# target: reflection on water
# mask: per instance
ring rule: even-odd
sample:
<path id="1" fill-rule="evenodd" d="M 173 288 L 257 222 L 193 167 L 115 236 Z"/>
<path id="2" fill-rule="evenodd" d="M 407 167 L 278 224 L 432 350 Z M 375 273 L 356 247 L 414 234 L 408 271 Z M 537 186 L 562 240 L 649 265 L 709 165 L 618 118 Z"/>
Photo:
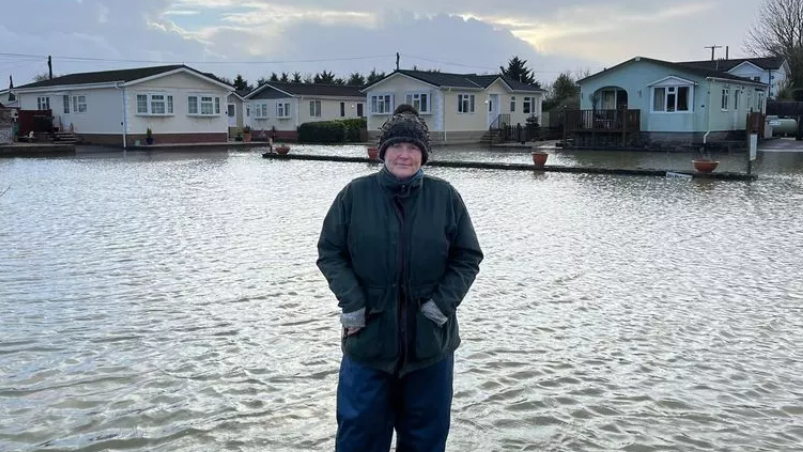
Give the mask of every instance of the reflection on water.
<path id="1" fill-rule="evenodd" d="M 377 170 L 376 165 L 264 160 L 257 150 L 190 154 L 171 153 L 83 154 L 74 159 L 0 160 L 0 186 L 12 186 L 0 204 L 0 451 L 196 451 L 200 450 L 281 451 L 332 450 L 334 431 L 334 394 L 339 358 L 336 303 L 314 264 L 320 222 L 336 192 L 351 178 Z M 803 438 L 803 287 L 799 275 L 803 230 L 799 212 L 803 196 L 803 164 L 798 156 L 771 154 L 758 161 L 759 180 L 753 183 L 431 168 L 428 172 L 449 180 L 464 194 L 487 257 L 473 291 L 460 308 L 464 343 L 457 355 L 451 451 L 521 450 L 798 450 Z M 664 167 L 678 155 L 559 153 L 554 164 Z M 433 158 L 502 159 L 524 163 L 530 158 L 526 152 L 439 148 Z M 363 147 L 297 147 L 292 152 L 334 152 L 361 156 Z M 741 155 L 724 164 L 738 166 Z"/>
<path id="2" fill-rule="evenodd" d="M 590 167 L 628 169 L 654 169 L 674 171 L 693 171 L 692 161 L 696 155 L 692 153 L 668 152 L 638 152 L 589 150 L 575 151 L 558 149 L 545 150 L 550 154 L 547 164 L 577 167 Z M 531 149 L 514 147 L 506 148 L 471 145 L 450 145 L 433 148 L 430 158 L 434 160 L 454 160 L 527 164 L 532 164 Z M 753 162 L 753 171 L 759 174 L 766 173 L 793 173 L 803 171 L 803 152 L 799 153 L 759 153 L 757 160 Z M 366 147 L 350 145 L 340 146 L 294 145 L 291 152 L 301 154 L 367 157 Z M 746 172 L 747 168 L 746 153 L 733 153 L 713 154 L 720 163 L 716 171 L 721 172 Z M 256 148 L 250 152 L 258 153 L 267 151 L 266 149 Z"/>

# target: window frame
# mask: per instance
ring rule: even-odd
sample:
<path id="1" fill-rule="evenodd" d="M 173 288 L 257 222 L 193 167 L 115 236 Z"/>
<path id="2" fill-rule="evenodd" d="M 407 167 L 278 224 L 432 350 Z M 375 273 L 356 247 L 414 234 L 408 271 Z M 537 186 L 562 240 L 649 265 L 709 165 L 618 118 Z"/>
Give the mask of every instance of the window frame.
<path id="1" fill-rule="evenodd" d="M 370 95 L 369 102 L 369 109 L 371 115 L 391 115 L 394 110 L 395 96 L 393 93 L 375 93 Z M 382 104 L 384 108 L 381 112 L 374 108 L 379 106 L 379 98 L 382 98 L 383 103 Z"/>
<path id="2" fill-rule="evenodd" d="M 476 95 L 472 93 L 457 93 L 457 114 L 476 114 Z M 464 102 L 467 102 L 466 108 L 464 108 Z"/>
<path id="3" fill-rule="evenodd" d="M 694 85 L 687 83 L 668 83 L 655 85 L 651 87 L 650 110 L 650 114 L 690 114 L 694 112 Z M 659 90 L 663 90 L 663 110 L 657 110 L 656 97 Z M 686 109 L 681 111 L 680 107 L 681 92 L 682 88 L 687 90 L 686 99 Z M 674 109 L 670 110 L 670 96 L 674 96 L 674 102 L 672 102 Z"/>
<path id="4" fill-rule="evenodd" d="M 211 93 L 191 93 L 187 95 L 187 116 L 194 117 L 217 117 L 221 116 L 221 97 Z"/>
<path id="5" fill-rule="evenodd" d="M 522 104 L 522 113 L 526 115 L 534 115 L 535 111 L 536 100 L 534 96 L 524 96 Z"/>
<path id="6" fill-rule="evenodd" d="M 290 102 L 282 101 L 284 102 L 277 102 L 276 107 L 277 119 L 289 119 L 292 117 L 290 113 Z M 280 114 L 280 107 L 282 107 L 282 111 Z"/>
<path id="7" fill-rule="evenodd" d="M 322 118 L 322 104 L 321 100 L 317 99 L 309 100 L 309 112 L 311 118 Z"/>
<path id="8" fill-rule="evenodd" d="M 164 92 L 137 92 L 135 95 L 135 102 L 136 116 L 142 116 L 165 117 L 174 116 L 174 97 L 172 93 Z M 163 99 L 156 102 L 164 104 L 164 113 L 153 113 L 154 96 L 161 96 Z M 140 97 L 145 97 L 146 112 L 140 111 Z"/>
<path id="9" fill-rule="evenodd" d="M 72 107 L 72 114 L 83 114 L 88 112 L 88 102 L 86 94 L 77 94 L 72 96 L 71 95 Z M 84 100 L 82 104 L 79 100 L 83 96 Z M 83 106 L 83 109 L 80 108 Z"/>
<path id="10" fill-rule="evenodd" d="M 43 111 L 44 110 L 50 110 L 51 108 L 50 96 L 37 96 L 37 110 Z M 44 106 L 47 108 L 42 108 Z"/>
<path id="11" fill-rule="evenodd" d="M 432 114 L 432 95 L 430 91 L 409 91 L 405 93 L 405 102 L 410 105 L 411 105 L 421 114 L 429 115 Z M 420 108 L 422 101 L 422 99 L 425 95 L 427 109 Z M 417 102 L 418 106 L 415 106 Z"/>

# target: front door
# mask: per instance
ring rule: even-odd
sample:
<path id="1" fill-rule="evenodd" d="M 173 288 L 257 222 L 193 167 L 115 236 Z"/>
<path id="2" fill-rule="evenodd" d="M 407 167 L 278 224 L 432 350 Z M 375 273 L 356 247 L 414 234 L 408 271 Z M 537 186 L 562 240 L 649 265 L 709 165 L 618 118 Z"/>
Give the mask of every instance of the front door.
<path id="1" fill-rule="evenodd" d="M 357 115 L 360 119 L 361 118 L 364 116 L 363 111 L 363 105 L 362 103 L 358 103 L 357 106 Z"/>
<path id="2" fill-rule="evenodd" d="M 490 127 L 499 115 L 500 106 L 499 103 L 499 94 L 490 94 L 488 102 L 488 126 Z"/>
<path id="3" fill-rule="evenodd" d="M 233 104 L 228 104 L 227 109 L 228 123 L 229 127 L 236 127 L 236 120 L 235 105 Z"/>

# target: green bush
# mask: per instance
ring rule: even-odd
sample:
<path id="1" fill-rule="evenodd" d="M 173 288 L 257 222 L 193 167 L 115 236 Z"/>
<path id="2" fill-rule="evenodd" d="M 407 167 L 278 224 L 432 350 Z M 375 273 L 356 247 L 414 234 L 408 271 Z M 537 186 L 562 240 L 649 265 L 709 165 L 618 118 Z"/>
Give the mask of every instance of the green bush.
<path id="1" fill-rule="evenodd" d="M 324 121 L 322 122 L 312 122 L 301 124 L 298 129 L 298 141 L 301 143 L 342 143 L 346 142 L 347 134 L 347 126 L 341 122 L 335 121 Z"/>
<path id="2" fill-rule="evenodd" d="M 334 121 L 344 124 L 347 129 L 347 142 L 359 142 L 364 141 L 363 135 L 367 136 L 367 118 L 352 118 L 348 119 L 344 119 Z M 365 131 L 365 133 L 361 132 Z"/>

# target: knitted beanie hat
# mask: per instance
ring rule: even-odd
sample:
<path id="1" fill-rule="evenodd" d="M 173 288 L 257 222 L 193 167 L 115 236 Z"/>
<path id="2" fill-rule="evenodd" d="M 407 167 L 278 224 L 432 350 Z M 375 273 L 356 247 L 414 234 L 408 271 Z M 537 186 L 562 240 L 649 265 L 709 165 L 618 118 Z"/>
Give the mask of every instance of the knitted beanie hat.
<path id="1" fill-rule="evenodd" d="M 379 141 L 379 158 L 384 161 L 385 152 L 388 147 L 394 144 L 403 142 L 415 144 L 422 151 L 422 165 L 426 164 L 430 150 L 430 144 L 428 128 L 424 120 L 420 118 L 417 110 L 412 106 L 408 104 L 403 104 L 398 106 L 391 117 L 382 125 Z"/>

